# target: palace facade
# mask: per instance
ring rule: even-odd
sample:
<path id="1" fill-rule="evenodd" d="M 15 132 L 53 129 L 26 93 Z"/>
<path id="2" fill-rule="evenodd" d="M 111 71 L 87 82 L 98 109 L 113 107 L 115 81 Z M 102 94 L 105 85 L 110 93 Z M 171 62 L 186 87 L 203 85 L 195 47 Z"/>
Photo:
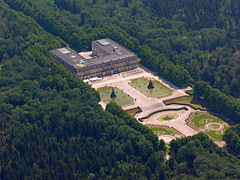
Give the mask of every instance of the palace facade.
<path id="1" fill-rule="evenodd" d="M 90 52 L 88 56 L 82 55 L 85 53 L 77 53 L 67 47 L 53 50 L 50 51 L 50 58 L 58 64 L 61 64 L 82 79 L 88 79 L 96 77 L 101 77 L 130 70 L 137 68 L 138 65 L 137 60 L 137 55 L 126 48 L 122 46 L 116 42 L 108 38 L 104 39 L 98 40 L 92 42 L 92 52 Z"/>

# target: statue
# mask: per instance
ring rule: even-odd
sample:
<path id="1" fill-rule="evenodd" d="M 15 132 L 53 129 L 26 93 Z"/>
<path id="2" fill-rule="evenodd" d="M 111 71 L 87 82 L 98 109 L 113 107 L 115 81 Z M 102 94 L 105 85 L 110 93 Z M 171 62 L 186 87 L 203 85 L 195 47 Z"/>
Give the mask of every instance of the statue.
<path id="1" fill-rule="evenodd" d="M 114 88 L 112 88 L 112 92 L 110 97 L 112 98 L 116 98 L 116 92 L 115 94 Z"/>
<path id="2" fill-rule="evenodd" d="M 155 88 L 151 80 L 151 78 L 148 86 L 148 89 L 152 89 Z"/>

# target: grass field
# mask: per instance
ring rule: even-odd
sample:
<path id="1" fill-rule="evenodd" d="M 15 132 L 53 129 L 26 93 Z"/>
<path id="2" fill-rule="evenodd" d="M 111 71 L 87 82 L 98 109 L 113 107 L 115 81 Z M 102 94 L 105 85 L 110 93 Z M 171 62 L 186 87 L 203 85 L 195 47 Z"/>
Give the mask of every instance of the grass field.
<path id="1" fill-rule="evenodd" d="M 157 118 L 157 120 L 162 121 L 168 121 L 173 120 L 178 118 L 180 116 L 177 114 L 169 114 L 168 115 L 173 117 L 174 118 L 167 120 L 163 118 L 168 114 L 165 114 L 160 116 Z"/>
<path id="2" fill-rule="evenodd" d="M 195 113 L 191 115 L 191 116 L 187 121 L 189 126 L 193 127 L 194 129 L 198 130 L 202 129 L 204 133 L 205 133 L 215 140 L 219 141 L 223 140 L 223 137 L 224 133 L 229 127 L 228 125 L 224 124 L 224 128 L 223 129 L 218 131 L 214 130 L 205 129 L 205 125 L 209 123 L 217 123 L 222 124 L 225 122 L 219 118 L 208 113 Z M 220 128 L 220 125 L 216 124 L 210 124 L 208 127 L 212 129 L 216 129 Z"/>
<path id="3" fill-rule="evenodd" d="M 173 135 L 177 134 L 172 128 L 163 126 L 149 126 L 149 127 L 155 134 L 160 135 L 170 135 L 175 136 Z"/>
<path id="4" fill-rule="evenodd" d="M 192 96 L 185 96 L 181 97 L 172 99 L 170 99 L 163 102 L 167 105 L 174 104 L 179 104 L 188 105 L 194 108 L 195 109 L 206 110 L 206 108 L 202 106 L 201 102 Z"/>
<path id="5" fill-rule="evenodd" d="M 155 97 L 159 98 L 164 97 L 170 95 L 171 95 L 172 91 L 173 90 L 171 90 L 155 80 L 152 80 L 153 84 L 155 88 L 151 89 L 148 89 L 147 86 L 149 85 L 150 79 L 143 78 L 139 78 L 139 79 L 132 80 L 130 83 L 130 85 L 146 96 L 151 97 Z"/>
<path id="6" fill-rule="evenodd" d="M 96 90 L 100 93 L 100 95 L 101 99 L 105 102 L 108 103 L 112 101 L 117 102 L 115 103 L 119 105 L 120 106 L 125 106 L 130 105 L 134 103 L 134 99 L 117 88 L 114 88 L 114 90 L 116 94 L 116 98 L 110 98 L 112 92 L 112 88 L 114 87 L 103 87 Z"/>
<path id="7" fill-rule="evenodd" d="M 143 111 L 139 108 L 141 107 L 137 107 L 137 108 L 126 110 L 126 112 L 130 115 L 134 117 L 136 113 Z"/>

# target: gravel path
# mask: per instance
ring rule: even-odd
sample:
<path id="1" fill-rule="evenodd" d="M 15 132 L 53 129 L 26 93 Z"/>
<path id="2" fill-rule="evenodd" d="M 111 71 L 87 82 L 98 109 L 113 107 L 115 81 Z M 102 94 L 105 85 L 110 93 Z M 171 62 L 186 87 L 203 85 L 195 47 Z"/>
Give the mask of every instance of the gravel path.
<path id="1" fill-rule="evenodd" d="M 171 140 L 176 139 L 174 136 L 166 135 L 161 135 L 160 137 L 159 135 L 159 140 L 163 139 L 166 143 L 170 143 Z"/>

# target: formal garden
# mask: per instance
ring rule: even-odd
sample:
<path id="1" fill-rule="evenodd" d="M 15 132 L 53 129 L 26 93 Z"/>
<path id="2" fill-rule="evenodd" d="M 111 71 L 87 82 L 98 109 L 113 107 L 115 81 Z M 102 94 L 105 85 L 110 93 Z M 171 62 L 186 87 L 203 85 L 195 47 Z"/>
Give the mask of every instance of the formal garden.
<path id="1" fill-rule="evenodd" d="M 151 125 L 153 126 L 148 126 L 154 133 L 155 134 L 159 136 L 163 135 L 167 135 L 174 136 L 178 134 L 180 134 L 178 135 L 182 134 L 175 129 L 167 126 L 161 125 Z"/>
<path id="2" fill-rule="evenodd" d="M 160 98 L 165 97 L 172 94 L 172 90 L 163 85 L 159 82 L 153 79 L 154 80 L 151 80 L 147 78 L 138 78 L 140 79 L 135 79 L 130 82 L 130 85 L 146 96 L 149 97 L 153 97 Z"/>
<path id="3" fill-rule="evenodd" d="M 135 102 L 133 98 L 130 96 L 126 94 L 122 91 L 115 87 L 109 87 L 105 86 L 105 87 L 98 88 L 97 90 L 100 94 L 101 100 L 105 102 L 105 103 L 109 103 L 109 102 L 113 101 L 120 106 L 127 106 L 133 104 Z"/>
<path id="4" fill-rule="evenodd" d="M 209 113 L 202 112 L 198 112 L 190 115 L 190 117 L 186 120 L 188 125 L 194 129 L 198 131 L 201 131 L 205 133 L 211 137 L 213 139 L 219 141 L 223 140 L 223 136 L 225 131 L 229 128 L 229 125 L 226 123 L 221 119 Z"/>

